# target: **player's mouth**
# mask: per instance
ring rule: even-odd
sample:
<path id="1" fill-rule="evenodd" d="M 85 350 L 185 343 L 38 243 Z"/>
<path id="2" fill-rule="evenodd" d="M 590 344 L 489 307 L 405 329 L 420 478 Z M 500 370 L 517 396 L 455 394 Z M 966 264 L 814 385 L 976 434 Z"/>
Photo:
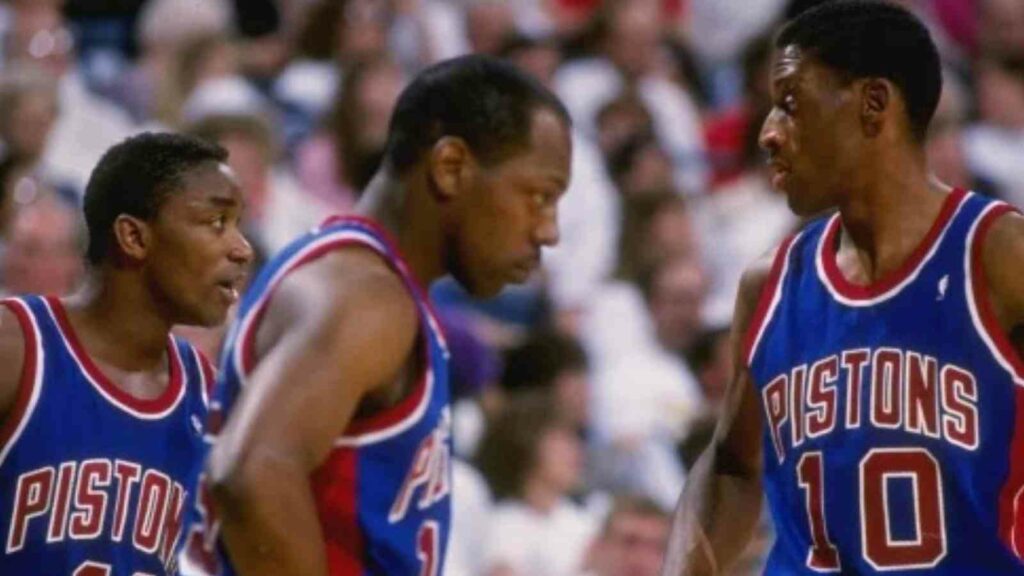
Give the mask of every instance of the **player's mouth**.
<path id="1" fill-rule="evenodd" d="M 230 305 L 238 301 L 240 294 L 240 288 L 243 284 L 244 278 L 243 276 L 222 280 L 217 283 L 217 288 L 225 302 Z"/>
<path id="2" fill-rule="evenodd" d="M 531 258 L 522 261 L 517 264 L 514 269 L 513 276 L 517 283 L 526 282 L 540 266 L 540 258 Z"/>
<path id="3" fill-rule="evenodd" d="M 790 173 L 790 170 L 788 166 L 774 159 L 769 162 L 769 166 L 771 171 L 771 183 L 773 188 L 778 189 L 782 189 L 783 184 Z"/>

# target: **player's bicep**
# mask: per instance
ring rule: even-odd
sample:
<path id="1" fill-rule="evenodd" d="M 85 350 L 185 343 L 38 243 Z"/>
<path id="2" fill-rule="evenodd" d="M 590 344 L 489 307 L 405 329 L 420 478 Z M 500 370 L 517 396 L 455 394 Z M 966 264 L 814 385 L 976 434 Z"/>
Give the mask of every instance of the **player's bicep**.
<path id="1" fill-rule="evenodd" d="M 12 311 L 6 306 L 0 306 L 0 423 L 4 420 L 14 404 L 18 395 L 22 379 L 22 374 L 24 367 L 25 335 L 18 319 Z"/>
<path id="2" fill-rule="evenodd" d="M 992 224 L 987 236 L 984 240 L 984 269 L 994 310 L 1005 328 L 1011 331 L 1024 329 L 1024 216 L 1018 213 L 1009 213 L 997 218 Z"/>
<path id="3" fill-rule="evenodd" d="M 393 380 L 401 371 L 412 349 L 418 326 L 415 305 L 397 277 L 389 275 L 370 279 L 354 289 L 332 294 L 300 294 L 308 299 L 306 312 L 262 356 L 249 376 L 214 450 L 209 470 L 213 478 L 229 477 L 249 463 L 282 461 L 310 473 L 322 462 L 368 392 Z"/>

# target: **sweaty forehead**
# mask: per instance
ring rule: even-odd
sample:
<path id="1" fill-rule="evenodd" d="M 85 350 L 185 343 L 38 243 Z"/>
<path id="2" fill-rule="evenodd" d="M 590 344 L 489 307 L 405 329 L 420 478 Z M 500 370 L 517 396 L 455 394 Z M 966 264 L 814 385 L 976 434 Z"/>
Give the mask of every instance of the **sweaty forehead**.
<path id="1" fill-rule="evenodd" d="M 771 75 L 772 90 L 777 91 L 787 87 L 805 86 L 812 84 L 829 84 L 838 78 L 835 73 L 822 63 L 811 53 L 795 44 L 789 44 L 775 51 L 772 62 Z"/>
<path id="2" fill-rule="evenodd" d="M 806 74 L 805 70 L 807 62 L 807 58 L 803 50 L 798 46 L 794 44 L 789 44 L 775 51 L 773 55 L 771 71 L 771 77 L 773 88 L 788 83 L 798 83 L 802 75 Z"/>
<path id="3" fill-rule="evenodd" d="M 528 164 L 530 170 L 537 176 L 557 181 L 564 187 L 568 182 L 571 166 L 572 144 L 569 128 L 566 124 L 557 114 L 545 109 L 541 109 L 534 112 L 531 129 L 531 139 Z"/>
<path id="4" fill-rule="evenodd" d="M 240 204 L 242 200 L 242 193 L 235 174 L 226 164 L 218 162 L 212 162 L 185 173 L 182 178 L 182 186 L 177 195 L 189 205 L 207 205 Z"/>

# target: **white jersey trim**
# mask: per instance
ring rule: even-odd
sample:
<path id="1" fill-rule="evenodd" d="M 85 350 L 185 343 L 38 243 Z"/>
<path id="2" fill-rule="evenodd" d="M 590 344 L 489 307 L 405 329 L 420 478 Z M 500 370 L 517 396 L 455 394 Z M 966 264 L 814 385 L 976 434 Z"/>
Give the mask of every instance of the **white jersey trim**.
<path id="1" fill-rule="evenodd" d="M 968 234 L 964 257 L 966 296 L 972 322 L 977 333 L 1000 366 L 1006 370 L 1017 385 L 1024 386 L 1024 375 L 1019 374 L 1015 369 L 1013 363 L 999 349 L 981 317 L 977 302 L 979 295 L 974 294 L 974 273 L 972 263 L 972 257 L 977 231 L 980 225 L 992 211 L 1008 206 L 1002 202 L 994 202 L 983 210 L 973 223 Z"/>
<path id="2" fill-rule="evenodd" d="M 22 299 L 13 298 L 5 301 L 22 310 L 29 322 L 35 342 L 35 365 L 30 367 L 24 365 L 23 370 L 30 369 L 34 370 L 31 382 L 32 390 L 28 403 L 24 411 L 20 416 L 20 420 L 8 440 L 0 449 L 0 470 L 9 453 L 13 449 L 31 418 L 41 395 L 45 363 L 45 351 L 41 332 L 36 319 L 29 306 Z M 24 334 L 26 346 L 30 335 Z"/>
<path id="3" fill-rule="evenodd" d="M 279 284 L 287 274 L 312 253 L 333 243 L 346 242 L 355 242 L 368 246 L 382 255 L 389 256 L 386 246 L 370 233 L 356 229 L 347 228 L 326 235 L 317 239 L 294 254 L 283 263 L 270 279 L 262 294 L 237 325 L 237 330 L 226 340 L 231 348 L 230 355 L 231 364 L 238 376 L 240 388 L 244 389 L 248 383 L 248 376 L 244 364 L 244 345 L 251 338 L 255 323 Z M 427 366 L 423 393 L 418 405 L 408 416 L 384 428 L 353 436 L 339 436 L 334 443 L 334 447 L 357 447 L 381 442 L 402 433 L 410 428 L 422 418 L 431 400 L 435 378 L 429 357 L 425 361 Z M 425 314 L 432 329 L 440 334 L 436 321 L 426 307 L 417 305 L 420 314 Z M 409 280 L 403 278 L 403 284 L 408 284 Z M 405 274 L 400 269 L 397 274 Z M 415 297 L 415 293 L 410 290 L 410 294 Z"/>
<path id="4" fill-rule="evenodd" d="M 772 299 L 768 308 L 760 322 L 757 333 L 750 347 L 749 353 L 746 359 L 746 363 L 748 367 L 753 366 L 753 361 L 757 354 L 761 341 L 771 322 L 782 298 L 784 284 L 788 274 L 792 252 L 803 236 L 805 232 L 801 231 L 793 237 L 786 249 L 785 254 L 780 255 L 783 259 L 782 267 L 777 280 L 773 289 Z"/>
<path id="5" fill-rule="evenodd" d="M 75 363 L 80 373 L 91 385 L 94 389 L 114 407 L 139 419 L 150 421 L 162 419 L 172 413 L 180 404 L 186 393 L 188 386 L 188 376 L 179 353 L 178 346 L 169 334 L 168 338 L 170 343 L 169 347 L 168 362 L 175 364 L 182 380 L 177 395 L 167 407 L 159 412 L 147 413 L 139 411 L 123 403 L 108 393 L 101 384 L 95 381 L 65 333 L 50 303 L 43 299 L 42 301 L 68 353 Z M 174 368 L 169 366 L 169 373 L 173 372 Z M 168 385 L 172 385 L 169 380 Z"/>
<path id="6" fill-rule="evenodd" d="M 841 222 L 836 222 L 840 217 L 839 212 L 832 216 L 826 224 L 818 241 L 818 246 L 816 251 L 815 264 L 818 277 L 829 293 L 835 300 L 847 306 L 854 307 L 867 307 L 882 303 L 896 296 L 908 285 L 916 279 L 941 246 L 946 235 L 959 214 L 970 198 L 975 195 L 971 192 L 966 192 L 939 234 L 932 243 L 929 250 L 913 270 L 907 274 L 899 283 L 883 293 L 871 298 L 859 299 L 852 299 L 842 294 L 833 284 L 824 268 L 824 258 L 827 247 L 826 242 L 831 228 L 837 225 L 841 226 Z"/>

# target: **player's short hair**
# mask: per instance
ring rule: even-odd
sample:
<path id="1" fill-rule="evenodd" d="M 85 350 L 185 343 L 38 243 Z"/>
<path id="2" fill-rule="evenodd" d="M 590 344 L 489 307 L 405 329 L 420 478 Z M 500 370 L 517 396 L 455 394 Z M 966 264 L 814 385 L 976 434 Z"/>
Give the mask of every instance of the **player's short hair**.
<path id="1" fill-rule="evenodd" d="M 775 44 L 777 48 L 796 45 L 824 64 L 849 80 L 871 77 L 886 78 L 898 87 L 905 100 L 911 132 L 917 141 L 923 141 L 940 97 L 942 84 L 941 66 L 937 49 L 927 29 L 917 17 L 903 8 L 881 0 L 834 0 L 807 10 L 789 22 L 778 34 Z"/>
<path id="2" fill-rule="evenodd" d="M 182 187 L 185 174 L 208 163 L 225 161 L 228 154 L 224 148 L 196 137 L 170 133 L 143 133 L 127 139 L 107 150 L 91 174 L 84 197 L 84 210 L 88 233 L 87 259 L 92 264 L 100 264 L 108 255 L 113 234 L 112 227 L 118 216 L 124 214 L 151 221 L 169 195 Z"/>
<path id="3" fill-rule="evenodd" d="M 420 73 L 400 96 L 390 122 L 386 159 L 392 169 L 401 175 L 418 162 L 426 151 L 444 136 L 462 137 L 481 164 L 492 166 L 528 148 L 532 126 L 532 115 L 538 108 L 554 111 L 567 125 L 572 124 L 568 112 L 558 98 L 538 81 L 510 64 L 492 57 L 475 54 L 444 61 Z"/>

